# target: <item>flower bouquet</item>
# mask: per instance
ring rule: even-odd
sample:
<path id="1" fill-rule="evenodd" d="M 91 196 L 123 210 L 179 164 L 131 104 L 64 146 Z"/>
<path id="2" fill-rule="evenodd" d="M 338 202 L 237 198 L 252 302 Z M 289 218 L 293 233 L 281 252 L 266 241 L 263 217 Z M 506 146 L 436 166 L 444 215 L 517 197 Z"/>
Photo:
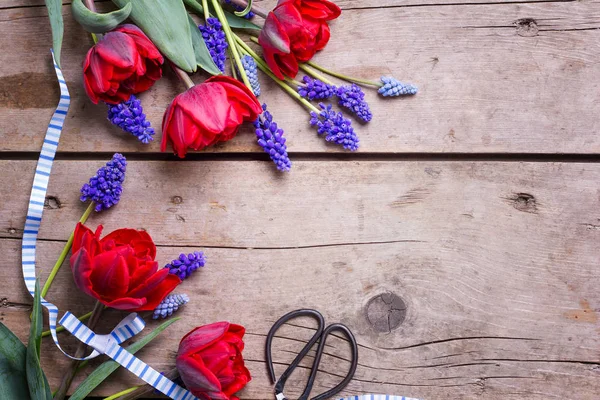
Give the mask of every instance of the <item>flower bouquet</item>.
<path id="1" fill-rule="evenodd" d="M 351 120 L 335 109 L 335 105 L 361 123 L 368 123 L 373 117 L 362 88 L 376 89 L 381 96 L 390 97 L 416 94 L 416 87 L 385 76 L 379 81 L 350 77 L 311 62 L 314 55 L 325 48 L 331 36 L 330 23 L 341 15 L 341 9 L 329 0 L 279 0 L 276 7 L 269 11 L 244 0 L 175 0 L 167 2 L 156 0 L 112 0 L 119 9 L 106 13 L 98 13 L 92 0 L 77 0 L 72 2 L 73 17 L 94 36 L 95 43 L 83 61 L 83 80 L 85 90 L 92 103 L 102 102 L 108 104 L 108 120 L 144 143 L 152 142 L 155 130 L 146 119 L 141 102 L 136 95 L 150 88 L 161 76 L 165 64 L 175 72 L 187 89 L 166 106 L 162 126 L 161 150 L 166 152 L 169 146 L 182 159 L 190 149 L 201 150 L 216 143 L 232 140 L 243 123 L 253 123 L 258 144 L 270 157 L 279 171 L 289 171 L 291 167 L 284 131 L 274 120 L 265 103 L 257 100 L 261 93 L 259 70 L 300 103 L 307 111 L 307 121 L 326 141 L 350 151 L 358 150 L 360 140 Z M 213 76 L 196 85 L 189 76 L 199 70 Z M 62 37 L 62 23 L 53 23 L 55 38 Z M 341 79 L 345 84 L 336 83 L 332 79 Z"/>

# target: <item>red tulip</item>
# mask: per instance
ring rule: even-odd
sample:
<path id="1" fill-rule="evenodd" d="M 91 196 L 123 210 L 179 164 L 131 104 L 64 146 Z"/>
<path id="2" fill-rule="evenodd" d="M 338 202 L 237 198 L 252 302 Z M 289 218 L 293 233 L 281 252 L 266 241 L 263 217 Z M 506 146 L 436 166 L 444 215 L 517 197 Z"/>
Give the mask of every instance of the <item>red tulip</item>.
<path id="1" fill-rule="evenodd" d="M 164 60 L 157 48 L 139 28 L 129 23 L 118 27 L 114 30 L 103 35 L 102 39 L 88 51 L 83 67 L 84 79 L 84 86 L 87 94 L 94 104 L 100 100 L 113 105 L 128 100 L 131 95 L 142 92 L 150 88 L 156 80 L 160 78 L 162 74 L 161 66 Z"/>
<path id="2" fill-rule="evenodd" d="M 196 397 L 205 400 L 238 400 L 233 394 L 242 389 L 251 379 L 250 373 L 245 366 L 242 354 L 244 347 L 243 337 L 245 332 L 244 327 L 226 322 L 219 322 L 196 328 L 187 334 L 180 342 L 176 362 L 176 366 L 185 385 Z"/>
<path id="3" fill-rule="evenodd" d="M 285 75 L 294 78 L 298 72 L 298 63 L 309 61 L 317 51 L 323 49 L 329 40 L 330 32 L 327 22 L 336 18 L 341 14 L 341 10 L 333 3 L 326 0 L 279 0 L 277 7 L 269 13 L 259 37 L 259 42 L 263 49 L 263 54 L 268 65 L 277 77 L 283 79 Z"/>
<path id="4" fill-rule="evenodd" d="M 240 125 L 245 121 L 254 121 L 262 111 L 261 105 L 251 91 L 239 81 L 227 76 L 215 76 L 208 79 L 203 83 L 192 87 L 185 92 L 176 96 L 165 112 L 162 125 L 163 134 L 161 146 L 161 150 L 165 151 L 168 139 L 172 142 L 175 153 L 181 158 L 185 156 L 188 147 L 197 150 L 204 148 L 215 143 L 230 140 L 235 136 Z"/>
<path id="5" fill-rule="evenodd" d="M 154 259 L 156 255 L 156 248 L 150 236 L 145 232 L 132 229 L 119 229 L 100 239 L 102 225 L 98 226 L 95 233 L 79 222 L 74 233 L 74 238 L 70 262 L 73 275 L 77 287 L 85 293 L 95 298 L 107 306 L 121 310 L 138 311 L 152 310 L 182 281 L 176 275 L 170 274 L 168 268 L 158 269 L 158 264 Z"/>

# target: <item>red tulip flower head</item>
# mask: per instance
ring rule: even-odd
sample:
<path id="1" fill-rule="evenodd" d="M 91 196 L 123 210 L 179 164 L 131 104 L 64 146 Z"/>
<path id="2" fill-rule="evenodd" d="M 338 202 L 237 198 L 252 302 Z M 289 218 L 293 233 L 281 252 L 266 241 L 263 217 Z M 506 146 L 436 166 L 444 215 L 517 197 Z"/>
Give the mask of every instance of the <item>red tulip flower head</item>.
<path id="1" fill-rule="evenodd" d="M 277 7 L 269 13 L 259 37 L 259 43 L 262 47 L 265 60 L 273 72 L 278 78 L 283 79 L 284 75 L 294 78 L 298 72 L 298 63 L 309 61 L 317 51 L 323 49 L 329 41 L 330 31 L 327 22 L 336 18 L 341 14 L 340 8 L 332 2 L 325 0 L 279 0 Z"/>
<path id="2" fill-rule="evenodd" d="M 114 30 L 103 35 L 102 39 L 88 51 L 83 65 L 84 83 L 85 91 L 93 103 L 97 104 L 99 100 L 112 104 L 117 104 L 128 100 L 132 94 L 140 93 L 150 88 L 162 75 L 161 66 L 164 60 L 157 48 L 139 28 L 129 23 L 118 27 Z"/>
<path id="3" fill-rule="evenodd" d="M 175 153 L 181 158 L 185 156 L 188 148 L 199 150 L 215 143 L 230 140 L 235 136 L 240 125 L 245 121 L 255 121 L 262 111 L 262 107 L 253 93 L 244 85 L 235 79 L 225 76 L 215 76 L 208 79 L 203 83 L 192 87 L 175 97 L 164 114 L 162 126 L 163 134 L 161 146 L 161 150 L 165 152 L 167 141 L 171 141 Z"/>
<path id="4" fill-rule="evenodd" d="M 251 379 L 250 373 L 245 366 L 242 354 L 244 347 L 243 338 L 245 331 L 244 327 L 226 322 L 219 322 L 196 328 L 187 334 L 180 342 L 176 362 L 176 366 L 185 385 L 196 397 L 205 400 L 238 400 L 234 393 L 242 389 Z"/>
<path id="5" fill-rule="evenodd" d="M 100 239 L 102 228 L 101 224 L 94 233 L 79 222 L 75 230 L 70 264 L 75 282 L 78 288 L 107 306 L 121 310 L 136 311 L 154 310 L 159 304 L 181 281 L 176 275 L 170 274 L 168 268 L 158 269 L 158 263 L 154 260 L 156 255 L 156 248 L 150 236 L 145 232 L 132 229 L 119 229 Z"/>

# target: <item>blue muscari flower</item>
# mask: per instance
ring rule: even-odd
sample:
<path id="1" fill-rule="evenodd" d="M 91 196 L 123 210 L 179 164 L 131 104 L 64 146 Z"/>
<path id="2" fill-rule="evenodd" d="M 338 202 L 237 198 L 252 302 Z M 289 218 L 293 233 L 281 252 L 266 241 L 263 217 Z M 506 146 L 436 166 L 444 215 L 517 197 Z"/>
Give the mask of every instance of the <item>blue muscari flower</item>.
<path id="1" fill-rule="evenodd" d="M 287 151 L 286 140 L 283 135 L 284 131 L 278 127 L 277 123 L 273 122 L 273 118 L 271 113 L 267 111 L 267 105 L 263 103 L 262 107 L 264 111 L 257 119 L 254 123 L 256 129 L 255 131 L 259 144 L 274 162 L 278 170 L 283 171 L 289 171 L 291 168 L 291 163 Z"/>
<path id="2" fill-rule="evenodd" d="M 346 108 L 356 115 L 357 117 L 365 122 L 369 122 L 373 117 L 367 102 L 364 99 L 365 94 L 359 86 L 355 84 L 338 87 L 336 90 L 336 94 L 339 100 L 339 105 Z"/>
<path id="3" fill-rule="evenodd" d="M 226 37 L 221 24 L 217 18 L 209 18 L 206 22 L 206 26 L 200 24 L 198 27 L 201 32 L 211 56 L 218 68 L 223 72 L 225 67 L 227 45 Z"/>
<path id="4" fill-rule="evenodd" d="M 260 81 L 259 83 L 258 76 L 257 65 L 253 57 L 249 55 L 244 55 L 241 60 L 244 69 L 247 75 L 251 85 L 252 90 L 255 96 L 260 96 L 261 92 Z"/>
<path id="5" fill-rule="evenodd" d="M 164 298 L 162 302 L 158 305 L 154 311 L 153 315 L 153 319 L 166 318 L 170 316 L 179 309 L 179 307 L 189 302 L 189 297 L 185 294 L 170 294 Z"/>
<path id="6" fill-rule="evenodd" d="M 140 100 L 136 96 L 132 95 L 128 100 L 115 105 L 108 104 L 108 120 L 115 125 L 119 127 L 126 132 L 130 133 L 138 138 L 142 142 L 146 144 L 153 140 L 152 136 L 156 133 L 144 114 Z"/>
<path id="7" fill-rule="evenodd" d="M 399 81 L 392 77 L 388 77 L 382 76 L 381 81 L 384 85 L 378 89 L 378 93 L 385 97 L 407 95 L 412 95 L 416 94 L 418 90 L 417 87 L 411 84 L 405 84 Z"/>
<path id="8" fill-rule="evenodd" d="M 304 76 L 303 81 L 304 85 L 298 86 L 297 90 L 300 95 L 311 100 L 317 100 L 326 99 L 332 97 L 336 92 L 336 87 L 333 85 L 327 84 L 317 79 L 313 79 L 308 76 Z"/>
<path id="9" fill-rule="evenodd" d="M 343 117 L 342 113 L 333 111 L 331 105 L 325 105 L 321 103 L 319 105 L 322 110 L 318 114 L 315 112 L 311 112 L 311 117 L 310 124 L 318 127 L 318 134 L 326 134 L 326 140 L 343 146 L 343 148 L 352 151 L 356 151 L 359 146 L 359 139 L 354 131 L 350 120 Z"/>
<path id="10" fill-rule="evenodd" d="M 244 10 L 245 8 L 246 7 L 242 7 L 236 4 L 233 4 L 231 0 L 225 0 L 225 3 L 228 4 L 232 6 L 234 10 L 239 12 Z M 244 16 L 244 18 L 249 19 L 253 18 L 255 15 L 255 13 L 251 11 L 249 13 Z"/>
<path id="11" fill-rule="evenodd" d="M 96 203 L 95 211 L 98 212 L 109 208 L 118 203 L 122 192 L 122 184 L 125 179 L 126 165 L 127 165 L 125 157 L 117 152 L 113 158 L 97 171 L 96 175 L 89 179 L 89 183 L 84 184 L 81 189 L 81 201 L 91 200 Z"/>
<path id="12" fill-rule="evenodd" d="M 203 252 L 196 252 L 188 254 L 182 253 L 180 254 L 179 258 L 174 260 L 170 263 L 164 266 L 169 269 L 169 273 L 177 275 L 181 280 L 185 280 L 187 278 L 196 270 L 201 267 L 204 267 L 206 261 Z"/>

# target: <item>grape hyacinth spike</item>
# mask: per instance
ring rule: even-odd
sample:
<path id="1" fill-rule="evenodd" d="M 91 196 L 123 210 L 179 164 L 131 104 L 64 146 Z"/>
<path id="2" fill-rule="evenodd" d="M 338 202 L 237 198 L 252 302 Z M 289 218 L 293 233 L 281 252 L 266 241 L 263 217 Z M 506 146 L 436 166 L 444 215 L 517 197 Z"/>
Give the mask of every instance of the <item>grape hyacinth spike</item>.
<path id="1" fill-rule="evenodd" d="M 134 95 L 132 95 L 128 100 L 115 105 L 107 104 L 108 108 L 108 120 L 113 124 L 119 127 L 124 131 L 130 133 L 143 143 L 146 144 L 153 140 L 153 136 L 155 132 L 150 123 L 146 118 L 140 100 Z"/>
<path id="2" fill-rule="evenodd" d="M 95 209 L 96 213 L 107 209 L 115 205 L 119 202 L 122 191 L 122 185 L 125 179 L 127 161 L 123 155 L 116 153 L 111 160 L 98 170 L 96 174 L 86 183 L 82 186 L 80 199 L 83 203 L 88 200 L 93 200 L 96 204 Z"/>
<path id="3" fill-rule="evenodd" d="M 310 100 L 320 100 L 329 98 L 336 94 L 336 86 L 325 83 L 317 79 L 314 79 L 308 76 L 303 76 L 303 85 L 298 86 L 297 91 L 301 96 Z"/>
<path id="4" fill-rule="evenodd" d="M 208 18 L 206 22 L 206 26 L 200 24 L 198 27 L 201 32 L 211 56 L 217 67 L 223 72 L 225 68 L 226 54 L 228 45 L 222 25 L 217 18 Z"/>
<path id="5" fill-rule="evenodd" d="M 156 308 L 153 313 L 153 319 L 157 319 L 159 318 L 164 319 L 170 316 L 174 313 L 183 305 L 187 304 L 189 301 L 188 295 L 184 294 L 169 294 Z"/>
<path id="6" fill-rule="evenodd" d="M 337 87 L 336 94 L 339 100 L 339 105 L 348 109 L 352 113 L 356 115 L 359 119 L 365 122 L 369 122 L 373 117 L 368 104 L 364 99 L 365 95 L 361 88 L 357 85 L 353 83 L 352 85 Z"/>
<path id="7" fill-rule="evenodd" d="M 196 252 L 188 254 L 181 253 L 179 257 L 168 264 L 164 267 L 169 269 L 169 273 L 177 275 L 182 281 L 186 279 L 195 271 L 199 268 L 204 267 L 206 260 L 203 252 Z"/>
<path id="8" fill-rule="evenodd" d="M 270 157 L 275 164 L 278 170 L 286 172 L 291 169 L 291 163 L 287 151 L 286 140 L 284 136 L 284 131 L 278 127 L 277 123 L 273 121 L 273 116 L 267 109 L 267 105 L 263 103 L 263 112 L 254 123 L 258 143 Z"/>
<path id="9" fill-rule="evenodd" d="M 317 131 L 319 135 L 326 134 L 325 139 L 330 142 L 340 145 L 345 149 L 352 151 L 358 150 L 359 144 L 359 139 L 354 131 L 350 120 L 343 117 L 342 113 L 333 111 L 331 105 L 325 105 L 321 102 L 318 106 L 322 109 L 318 114 L 315 112 L 311 112 L 311 117 L 310 124 L 317 127 Z"/>
<path id="10" fill-rule="evenodd" d="M 385 97 L 399 96 L 408 95 L 412 95 L 416 94 L 418 90 L 417 87 L 411 84 L 405 84 L 392 77 L 388 77 L 382 76 L 381 79 L 383 86 L 378 89 L 378 93 Z"/>

